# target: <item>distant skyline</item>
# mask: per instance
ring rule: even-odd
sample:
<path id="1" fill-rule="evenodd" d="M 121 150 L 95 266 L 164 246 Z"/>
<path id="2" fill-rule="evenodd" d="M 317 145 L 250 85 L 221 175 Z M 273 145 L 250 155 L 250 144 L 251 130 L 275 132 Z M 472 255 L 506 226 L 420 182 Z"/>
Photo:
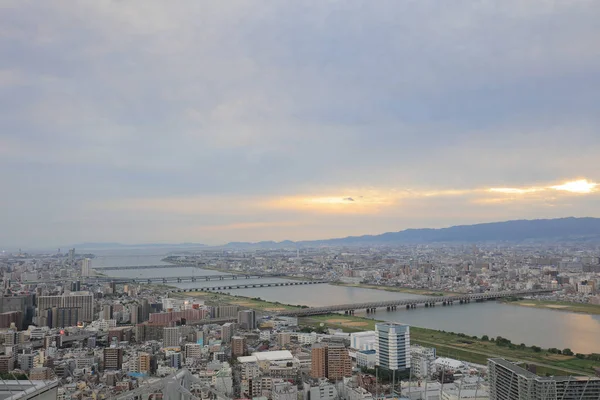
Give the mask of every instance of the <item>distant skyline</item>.
<path id="1" fill-rule="evenodd" d="M 589 1 L 506 0 L 501 2 L 421 0 L 417 2 L 379 1 L 253 1 L 201 2 L 183 0 L 173 4 L 155 0 L 46 2 L 4 0 L 0 6 L 0 248 L 28 248 L 87 242 L 224 244 L 231 241 L 308 240 L 518 219 L 600 216 L 600 45 L 600 2 Z"/>

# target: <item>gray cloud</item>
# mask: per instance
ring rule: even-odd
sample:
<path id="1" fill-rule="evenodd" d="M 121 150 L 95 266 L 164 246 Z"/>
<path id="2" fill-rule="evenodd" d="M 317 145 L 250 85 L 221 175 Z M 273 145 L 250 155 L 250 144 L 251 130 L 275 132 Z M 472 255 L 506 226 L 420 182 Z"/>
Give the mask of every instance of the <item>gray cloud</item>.
<path id="1" fill-rule="evenodd" d="M 394 1 L 300 2 L 180 2 L 175 6 L 158 1 L 40 2 L 4 1 L 0 15 L 0 179 L 3 194 L 0 224 L 11 228 L 0 234 L 0 242 L 8 245 L 105 240 L 142 241 L 219 241 L 240 238 L 237 230 L 203 231 L 202 227 L 245 223 L 244 236 L 261 235 L 279 239 L 312 232 L 328 235 L 363 228 L 365 216 L 342 221 L 335 216 L 298 230 L 290 225 L 299 216 L 263 213 L 252 217 L 224 211 L 217 219 L 206 213 L 184 222 L 152 211 L 134 216 L 108 208 L 90 216 L 89 206 L 123 200 L 214 196 L 224 199 L 310 195 L 349 197 L 346 188 L 453 189 L 544 184 L 584 177 L 598 181 L 597 165 L 599 116 L 600 50 L 596 43 L 599 33 L 600 5 L 593 1 L 456 1 L 451 5 L 432 0 L 404 3 Z M 410 217 L 399 217 L 376 229 L 401 229 L 407 226 L 432 225 L 425 210 Z M 534 204 L 510 213 L 498 213 L 498 218 L 537 216 Z M 477 220 L 463 201 L 464 213 L 452 222 Z M 548 212 L 548 216 L 572 215 L 573 210 L 563 206 Z M 152 223 L 161 226 L 162 237 L 146 235 Z M 598 213 L 581 198 L 580 209 Z"/>

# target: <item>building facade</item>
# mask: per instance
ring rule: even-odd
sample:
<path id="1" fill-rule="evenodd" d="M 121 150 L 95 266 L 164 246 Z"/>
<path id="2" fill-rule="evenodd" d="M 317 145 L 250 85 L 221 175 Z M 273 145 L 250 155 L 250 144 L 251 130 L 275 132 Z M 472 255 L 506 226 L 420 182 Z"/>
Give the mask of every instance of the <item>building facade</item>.
<path id="1" fill-rule="evenodd" d="M 381 367 L 393 371 L 402 371 L 411 368 L 410 355 L 410 329 L 408 325 L 393 323 L 378 323 L 376 326 L 376 333 L 377 339 L 375 345 L 375 349 L 377 353 L 376 364 Z"/>

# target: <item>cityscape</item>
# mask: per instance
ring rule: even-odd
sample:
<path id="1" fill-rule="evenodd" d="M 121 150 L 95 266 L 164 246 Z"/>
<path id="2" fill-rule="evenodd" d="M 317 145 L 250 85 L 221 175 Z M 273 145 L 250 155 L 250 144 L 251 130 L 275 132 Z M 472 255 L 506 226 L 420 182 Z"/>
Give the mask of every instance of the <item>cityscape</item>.
<path id="1" fill-rule="evenodd" d="M 600 265 L 598 244 L 582 242 L 537 244 L 438 244 L 379 247 L 242 249 L 206 248 L 148 255 L 148 250 L 131 249 L 116 256 L 81 253 L 76 249 L 35 254 L 20 252 L 2 254 L 0 264 L 4 277 L 0 329 L 4 353 L 0 357 L 0 373 L 5 382 L 22 379 L 28 390 L 53 393 L 58 399 L 87 398 L 153 398 L 157 397 L 303 399 L 315 400 L 397 398 L 422 399 L 476 399 L 533 398 L 596 399 L 600 394 L 600 349 L 596 340 L 600 331 Z M 570 326 L 574 340 L 562 337 L 559 329 L 550 337 L 529 328 L 525 337 L 509 325 L 519 311 L 533 311 L 543 318 L 578 316 L 596 322 L 591 326 Z M 500 307 L 491 311 L 505 330 L 488 325 L 481 316 L 488 306 Z M 461 329 L 449 331 L 437 312 L 448 313 L 448 318 L 460 320 Z M 426 326 L 405 322 L 416 316 L 435 315 Z M 580 330 L 593 329 L 588 339 L 578 337 Z M 484 322 L 485 335 L 479 334 L 478 319 Z M 339 290 L 351 290 L 349 302 Z M 454 311 L 468 310 L 469 320 Z"/>
<path id="2" fill-rule="evenodd" d="M 600 400 L 600 0 L 70 0 L 0 0 L 0 400 Z"/>

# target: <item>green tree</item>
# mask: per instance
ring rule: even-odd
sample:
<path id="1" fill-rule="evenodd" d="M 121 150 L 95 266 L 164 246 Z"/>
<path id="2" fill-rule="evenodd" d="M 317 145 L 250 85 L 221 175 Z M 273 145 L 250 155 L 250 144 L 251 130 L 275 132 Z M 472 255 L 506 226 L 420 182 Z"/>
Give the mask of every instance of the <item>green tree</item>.
<path id="1" fill-rule="evenodd" d="M 489 341 L 489 339 L 488 335 L 483 335 L 481 339 L 484 341 Z"/>
<path id="2" fill-rule="evenodd" d="M 573 356 L 575 354 L 570 350 L 572 349 L 566 348 L 562 351 L 562 354 L 569 356 Z"/>

